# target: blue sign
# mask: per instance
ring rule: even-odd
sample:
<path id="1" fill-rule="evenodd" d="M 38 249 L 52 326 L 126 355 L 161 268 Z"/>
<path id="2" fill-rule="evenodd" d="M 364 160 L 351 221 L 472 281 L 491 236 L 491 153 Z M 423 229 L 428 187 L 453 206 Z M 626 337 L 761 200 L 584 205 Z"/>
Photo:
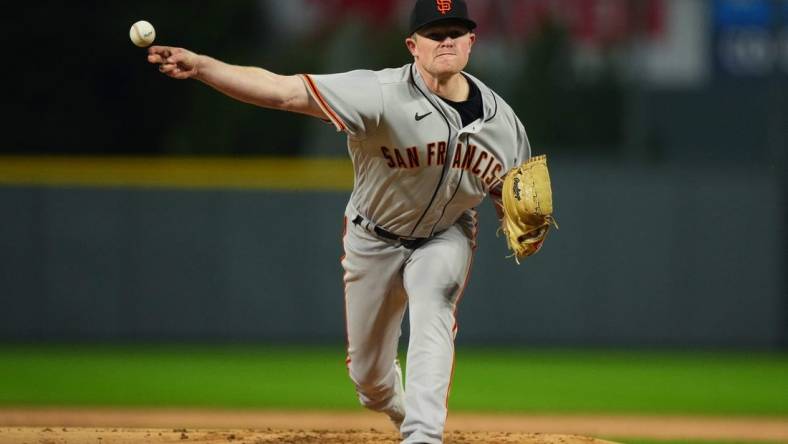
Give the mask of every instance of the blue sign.
<path id="1" fill-rule="evenodd" d="M 760 77 L 767 76 L 777 71 L 785 73 L 788 65 L 788 39 L 788 0 L 713 0 L 714 48 L 715 62 L 718 72 L 727 75 L 746 77 Z"/>
<path id="2" fill-rule="evenodd" d="M 716 28 L 724 28 L 732 26 L 745 26 L 768 27 L 771 25 L 771 20 L 774 15 L 772 11 L 773 4 L 772 0 L 714 0 L 714 15 Z M 788 1 L 785 6 L 788 7 Z"/>

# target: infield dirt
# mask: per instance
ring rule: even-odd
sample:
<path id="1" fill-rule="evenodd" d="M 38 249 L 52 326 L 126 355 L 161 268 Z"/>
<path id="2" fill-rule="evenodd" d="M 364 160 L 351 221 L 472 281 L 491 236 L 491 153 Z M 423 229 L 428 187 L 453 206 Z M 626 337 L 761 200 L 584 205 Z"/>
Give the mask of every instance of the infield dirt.
<path id="1" fill-rule="evenodd" d="M 90 443 L 113 444 L 160 443 L 185 443 L 218 444 L 237 443 L 260 444 L 264 443 L 365 444 L 397 444 L 399 440 L 394 432 L 362 431 L 289 431 L 267 430 L 200 430 L 178 429 L 78 429 L 26 428 L 0 429 L 0 444 L 77 444 Z M 497 443 L 552 444 L 617 444 L 610 442 L 581 436 L 513 433 L 471 432 L 450 432 L 446 434 L 444 442 L 448 444 Z"/>
<path id="2" fill-rule="evenodd" d="M 252 411 L 147 409 L 143 410 L 115 409 L 74 409 L 38 408 L 16 409 L 0 409 L 0 444 L 71 444 L 190 443 L 214 444 L 241 443 L 249 444 L 266 443 L 349 443 L 398 443 L 397 434 L 384 416 L 365 411 L 351 412 Z M 662 439 L 703 439 L 788 442 L 788 418 L 779 418 L 646 416 L 530 415 L 453 413 L 449 417 L 445 439 L 446 444 L 500 443 L 549 444 L 608 444 L 612 442 L 590 437 L 618 437 Z"/>

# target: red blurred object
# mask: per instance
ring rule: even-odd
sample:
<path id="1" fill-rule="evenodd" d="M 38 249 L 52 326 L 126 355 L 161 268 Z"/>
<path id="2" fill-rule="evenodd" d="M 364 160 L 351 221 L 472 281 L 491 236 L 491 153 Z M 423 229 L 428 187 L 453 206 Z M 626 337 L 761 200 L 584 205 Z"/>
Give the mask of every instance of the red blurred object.
<path id="1" fill-rule="evenodd" d="M 482 32 L 493 34 L 500 34 L 513 39 L 527 39 L 537 32 L 548 22 L 553 22 L 568 29 L 574 41 L 596 46 L 606 46 L 635 36 L 651 38 L 656 38 L 664 34 L 665 12 L 665 0 L 480 0 L 473 11 Z"/>
<path id="2" fill-rule="evenodd" d="M 360 15 L 366 22 L 375 26 L 379 26 L 394 23 L 400 2 L 400 0 L 312 0 L 314 7 L 322 9 L 324 16 L 327 21 L 334 21 L 345 17 L 349 14 L 353 14 Z"/>

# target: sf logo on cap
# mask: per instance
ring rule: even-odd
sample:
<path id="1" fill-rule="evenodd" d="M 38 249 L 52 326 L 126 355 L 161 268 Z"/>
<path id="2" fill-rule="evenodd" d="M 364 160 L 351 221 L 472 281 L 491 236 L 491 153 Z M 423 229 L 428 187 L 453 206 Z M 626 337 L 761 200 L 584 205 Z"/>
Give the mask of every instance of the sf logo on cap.
<path id="1" fill-rule="evenodd" d="M 452 9 L 452 0 L 436 0 L 437 8 L 437 9 L 440 13 L 444 15 Z"/>

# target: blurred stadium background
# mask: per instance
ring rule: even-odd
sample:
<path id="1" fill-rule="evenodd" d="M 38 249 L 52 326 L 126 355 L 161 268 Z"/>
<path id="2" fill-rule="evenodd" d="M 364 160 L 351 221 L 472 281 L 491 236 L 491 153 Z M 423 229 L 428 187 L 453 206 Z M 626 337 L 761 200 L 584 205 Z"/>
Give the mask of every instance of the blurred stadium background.
<path id="1" fill-rule="evenodd" d="M 317 346 L 316 357 L 334 347 L 341 370 L 344 321 L 340 264 L 342 212 L 352 183 L 343 136 L 314 119 L 256 108 L 227 99 L 197 82 L 177 82 L 161 76 L 129 41 L 127 30 L 135 20 L 148 19 L 157 28 L 157 44 L 182 46 L 238 64 L 258 65 L 279 73 L 323 73 L 408 64 L 402 29 L 411 3 L 404 0 L 236 0 L 160 2 L 46 1 L 14 5 L 2 20 L 8 60 L 0 164 L 0 358 L 9 372 L 0 399 L 2 405 L 91 403 L 74 394 L 40 398 L 31 387 L 37 367 L 42 381 L 62 367 L 45 357 L 72 344 L 133 345 L 148 344 L 235 345 Z M 482 78 L 511 104 L 525 124 L 535 152 L 549 154 L 559 224 L 542 252 L 518 267 L 508 259 L 503 239 L 496 239 L 494 213 L 487 202 L 482 209 L 482 232 L 470 284 L 459 309 L 458 347 L 527 350 L 629 350 L 642 365 L 644 353 L 677 353 L 714 367 L 709 350 L 754 368 L 746 384 L 728 372 L 703 398 L 709 413 L 719 413 L 719 387 L 741 384 L 751 399 L 728 413 L 787 415 L 788 265 L 786 150 L 788 142 L 788 0 L 468 0 L 480 37 L 468 71 Z M 610 409 L 650 412 L 705 412 L 684 398 L 660 401 Z M 563 405 L 511 403 L 510 409 L 578 411 L 584 403 Z M 279 406 L 255 397 L 228 405 Z M 457 394 L 463 409 L 489 408 Z M 352 404 L 350 383 L 339 381 L 348 396 L 340 405 Z M 646 372 L 633 382 L 659 380 Z M 760 373 L 766 359 L 773 373 Z M 665 394 L 682 392 L 664 384 Z M 92 403 L 115 403 L 99 396 Z"/>

